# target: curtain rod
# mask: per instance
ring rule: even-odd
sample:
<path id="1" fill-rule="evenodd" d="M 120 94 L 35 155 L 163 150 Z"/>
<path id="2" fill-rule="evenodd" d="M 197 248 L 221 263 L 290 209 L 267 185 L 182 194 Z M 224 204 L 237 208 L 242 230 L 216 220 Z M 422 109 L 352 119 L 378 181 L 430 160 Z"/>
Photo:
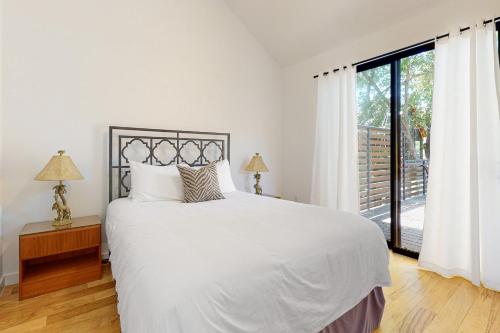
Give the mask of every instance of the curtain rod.
<path id="1" fill-rule="evenodd" d="M 439 35 L 435 38 L 430 39 L 402 48 L 393 51 L 361 61 L 352 64 L 351 66 L 355 66 L 383 58 L 411 49 L 424 45 L 435 42 L 437 40 L 451 36 L 449 32 L 448 34 Z M 499 21 L 500 17 L 496 17 L 496 18 L 483 21 L 483 26 L 490 23 Z M 471 29 L 470 25 L 470 27 L 460 28 L 460 33 L 464 32 Z M 333 69 L 334 74 L 342 68 Z M 330 72 L 323 72 L 322 75 L 328 75 Z M 320 74 L 317 74 L 312 77 L 314 78 L 318 78 Z M 347 66 L 343 66 L 342 69 L 347 69 Z"/>

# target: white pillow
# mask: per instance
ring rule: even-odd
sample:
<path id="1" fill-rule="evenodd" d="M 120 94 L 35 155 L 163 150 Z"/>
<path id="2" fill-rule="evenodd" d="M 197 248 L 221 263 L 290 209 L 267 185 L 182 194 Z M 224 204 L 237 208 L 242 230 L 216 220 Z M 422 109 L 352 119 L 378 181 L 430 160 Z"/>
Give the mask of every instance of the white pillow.
<path id="1" fill-rule="evenodd" d="M 219 186 L 222 193 L 226 193 L 236 191 L 236 189 L 231 176 L 230 166 L 228 161 L 227 160 L 223 160 L 216 163 L 216 166 L 218 177 Z"/>
<path id="2" fill-rule="evenodd" d="M 138 162 L 130 161 L 131 179 L 131 190 L 129 194 L 129 197 L 139 201 L 148 201 L 175 200 L 182 201 L 184 196 L 183 191 L 183 186 L 180 174 L 176 166 L 177 165 L 161 166 L 150 165 Z"/>

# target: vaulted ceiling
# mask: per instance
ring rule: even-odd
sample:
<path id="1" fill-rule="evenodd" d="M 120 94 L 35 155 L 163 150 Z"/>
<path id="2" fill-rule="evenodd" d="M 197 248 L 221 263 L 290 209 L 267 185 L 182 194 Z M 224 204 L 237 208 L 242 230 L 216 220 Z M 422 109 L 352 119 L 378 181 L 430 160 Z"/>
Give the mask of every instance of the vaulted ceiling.
<path id="1" fill-rule="evenodd" d="M 228 5 L 275 59 L 282 65 L 289 65 L 318 54 L 338 44 L 383 28 L 390 22 L 400 21 L 442 0 L 225 0 Z"/>

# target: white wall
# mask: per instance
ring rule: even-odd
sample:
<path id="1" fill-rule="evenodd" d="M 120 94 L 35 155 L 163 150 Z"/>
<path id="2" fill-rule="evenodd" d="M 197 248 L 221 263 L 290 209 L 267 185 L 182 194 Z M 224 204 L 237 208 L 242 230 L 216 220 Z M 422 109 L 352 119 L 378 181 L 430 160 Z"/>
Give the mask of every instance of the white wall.
<path id="1" fill-rule="evenodd" d="M 2 292 L 1 287 L 4 282 L 3 275 L 3 263 L 2 265 L 3 257 L 3 247 L 2 218 L 2 209 L 3 205 L 2 194 L 3 183 L 2 172 L 2 162 L 3 158 L 2 151 L 2 137 L 3 107 L 3 88 L 2 90 L 3 74 L 2 70 L 3 68 L 2 60 L 3 38 L 2 28 L 3 8 L 3 0 L 0 0 L 0 293 Z"/>
<path id="2" fill-rule="evenodd" d="M 16 282 L 18 266 L 18 247 L 17 236 L 24 223 L 52 218 L 51 205 L 51 183 L 37 182 L 32 179 L 58 149 L 64 148 L 78 166 L 86 180 L 70 182 L 69 200 L 74 216 L 104 214 L 107 201 L 107 126 L 114 125 L 175 129 L 230 132 L 232 169 L 238 189 L 243 189 L 253 179 L 240 171 L 254 152 L 261 152 L 271 172 L 263 176 L 264 192 L 281 193 L 282 145 L 281 90 L 280 69 L 256 40 L 252 37 L 221 0 L 43 0 L 5 0 L 3 20 L 4 36 L 3 62 L 4 87 L 2 175 L 4 252 L 3 267 L 9 283 Z"/>
<path id="3" fill-rule="evenodd" d="M 283 193 L 285 198 L 306 202 L 309 202 L 315 127 L 315 113 L 316 99 L 315 80 L 311 77 L 316 74 L 331 70 L 345 64 L 349 64 L 417 43 L 447 32 L 453 27 L 468 26 L 477 19 L 488 18 L 500 15 L 500 0 L 453 0 L 433 6 L 423 13 L 409 18 L 401 22 L 347 43 L 331 49 L 319 55 L 284 69 L 283 112 L 284 121 L 283 128 L 283 152 L 284 156 Z M 387 18 L 388 24 L 391 18 Z"/>

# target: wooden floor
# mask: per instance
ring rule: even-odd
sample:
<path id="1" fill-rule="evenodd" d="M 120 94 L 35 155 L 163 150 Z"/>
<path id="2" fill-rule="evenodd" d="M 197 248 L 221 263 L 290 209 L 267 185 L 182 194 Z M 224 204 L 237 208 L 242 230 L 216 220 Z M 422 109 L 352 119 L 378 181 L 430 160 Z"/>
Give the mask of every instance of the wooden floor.
<path id="1" fill-rule="evenodd" d="M 474 286 L 466 280 L 460 278 L 446 279 L 434 273 L 417 269 L 415 260 L 403 256 L 392 254 L 390 267 L 393 286 L 388 288 L 384 288 L 384 293 L 386 300 L 386 306 L 381 326 L 377 333 L 396 332 L 433 332 L 446 333 L 450 332 L 477 333 L 487 332 L 500 333 L 500 293 Z"/>
<path id="2" fill-rule="evenodd" d="M 382 324 L 377 333 L 394 332 L 437 332 L 441 333 L 456 332 L 472 333 L 491 332 L 500 332 L 500 293 L 473 286 L 466 281 L 458 278 L 452 279 L 445 279 L 433 273 L 417 270 L 414 260 L 398 255 L 391 255 L 392 287 L 384 289 L 386 300 L 386 308 Z M 0 298 L 0 332 L 119 332 L 119 318 L 116 311 L 116 294 L 109 266 L 105 265 L 103 278 L 98 281 L 18 302 L 17 286 L 8 286 Z"/>

